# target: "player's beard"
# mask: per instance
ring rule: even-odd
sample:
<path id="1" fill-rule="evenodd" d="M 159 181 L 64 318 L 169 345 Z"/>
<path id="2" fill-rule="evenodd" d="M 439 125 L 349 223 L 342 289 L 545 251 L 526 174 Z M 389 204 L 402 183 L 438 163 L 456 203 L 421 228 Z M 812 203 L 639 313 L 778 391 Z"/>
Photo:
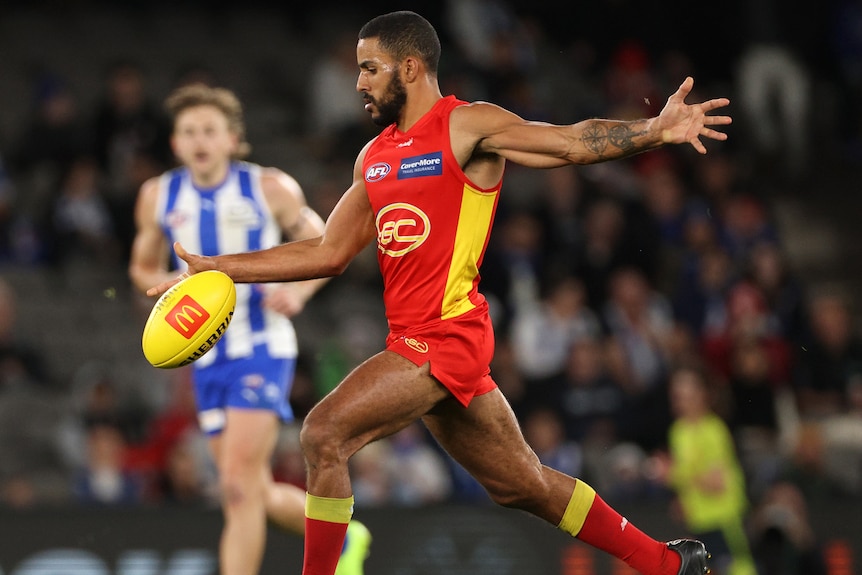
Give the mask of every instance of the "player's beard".
<path id="1" fill-rule="evenodd" d="M 397 122 L 406 103 L 407 97 L 405 86 L 400 80 L 397 68 L 383 95 L 376 104 L 378 113 L 376 117 L 372 115 L 372 120 L 376 125 L 384 127 Z"/>

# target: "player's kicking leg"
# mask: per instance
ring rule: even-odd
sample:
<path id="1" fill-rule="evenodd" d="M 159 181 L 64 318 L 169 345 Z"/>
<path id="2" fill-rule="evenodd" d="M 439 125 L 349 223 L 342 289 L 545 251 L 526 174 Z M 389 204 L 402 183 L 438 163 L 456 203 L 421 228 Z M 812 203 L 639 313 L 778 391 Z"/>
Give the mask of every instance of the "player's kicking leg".
<path id="1" fill-rule="evenodd" d="M 652 539 L 607 505 L 589 485 L 543 465 L 524 439 L 514 414 L 500 391 L 496 389 L 473 399 L 469 407 L 465 408 L 453 399 L 443 402 L 422 419 L 427 427 L 444 448 L 481 483 L 495 502 L 503 506 L 522 509 L 540 517 L 583 541 L 620 559 L 644 575 L 704 575 L 710 571 L 707 562 L 709 557 L 702 543 L 692 540 L 679 540 L 666 543 Z"/>

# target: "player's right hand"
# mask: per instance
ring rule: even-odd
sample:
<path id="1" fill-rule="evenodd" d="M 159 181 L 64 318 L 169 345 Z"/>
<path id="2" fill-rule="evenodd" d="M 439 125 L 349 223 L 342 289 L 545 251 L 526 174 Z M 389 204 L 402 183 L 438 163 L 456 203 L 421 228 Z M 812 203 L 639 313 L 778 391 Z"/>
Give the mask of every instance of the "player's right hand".
<path id="1" fill-rule="evenodd" d="M 176 254 L 179 258 L 186 262 L 187 266 L 187 270 L 171 280 L 166 281 L 150 288 L 146 292 L 148 296 L 158 296 L 164 293 L 174 285 L 194 274 L 203 271 L 217 269 L 213 258 L 190 253 L 184 249 L 180 242 L 175 242 L 173 246 Z"/>

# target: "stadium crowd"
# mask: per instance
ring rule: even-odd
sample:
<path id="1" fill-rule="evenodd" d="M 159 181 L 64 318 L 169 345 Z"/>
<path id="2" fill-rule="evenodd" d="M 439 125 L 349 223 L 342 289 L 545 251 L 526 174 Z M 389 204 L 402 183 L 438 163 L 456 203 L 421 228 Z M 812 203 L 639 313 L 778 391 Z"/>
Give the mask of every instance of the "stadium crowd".
<path id="1" fill-rule="evenodd" d="M 482 290 L 491 302 L 498 338 L 492 373 L 515 408 L 528 439 L 544 463 L 589 481 L 609 502 L 648 498 L 671 502 L 676 489 L 668 433 L 677 417 L 669 385 L 680 372 L 694 367 L 704 375 L 711 409 L 727 424 L 744 478 L 752 519 L 778 501 L 795 510 L 828 498 L 862 498 L 862 341 L 852 299 L 842 291 L 820 289 L 795 272 L 771 203 L 782 194 L 811 193 L 817 170 L 810 142 L 826 132 L 835 147 L 857 159 L 862 139 L 859 2 L 836 2 L 827 15 L 832 46 L 795 33 L 794 22 L 762 26 L 740 6 L 736 16 L 750 24 L 734 54 L 724 59 L 715 46 L 692 53 L 632 35 L 564 34 L 512 2 L 479 0 L 440 3 L 428 16 L 440 18 L 450 60 L 442 62 L 441 85 L 461 98 L 495 101 L 528 118 L 562 123 L 592 116 L 632 119 L 654 115 L 686 74 L 695 75 L 698 98 L 730 96 L 735 123 L 725 144 L 712 143 L 705 157 L 679 147 L 589 167 L 536 171 L 510 167 L 482 273 Z M 184 370 L 169 373 L 169 395 L 154 405 L 109 376 L 84 370 L 57 378 L 40 343 L 17 338 L 16 300 L 29 297 L 4 280 L 0 292 L 0 504 L 13 507 L 47 504 L 118 505 L 214 505 L 218 494 L 195 420 L 194 400 Z M 20 133 L 2 135 L 0 182 L 0 270 L 25 266 L 46 271 L 126 267 L 132 233 L 132 208 L 139 183 L 172 165 L 167 122 L 151 80 L 154 71 L 121 54 L 103 69 L 104 84 L 96 104 L 87 109 L 67 78 L 46 64 L 31 79 L 30 115 Z M 376 133 L 356 96 L 355 27 L 352 21 L 322 38 L 310 31 L 303 40 L 320 46 L 315 61 L 298 64 L 285 53 L 282 65 L 304 74 L 304 107 L 280 134 L 249 127 L 252 148 L 265 137 L 293 144 L 277 163 L 296 175 L 318 213 L 328 214 L 346 184 L 331 174 L 348 174 L 357 150 Z M 297 320 L 302 357 L 292 402 L 300 415 L 361 359 L 382 346 L 385 334 L 373 251 L 324 289 Z M 487 502 L 483 492 L 415 426 L 363 450 L 352 460 L 356 506 L 415 505 L 452 501 Z M 304 477 L 296 427 L 287 427 L 273 465 L 277 477 L 302 485 Z M 195 62 L 160 71 L 174 86 L 188 82 L 226 83 L 223 62 Z M 814 108 L 813 93 L 825 84 L 848 113 L 837 129 Z M 148 303 L 129 296 L 129 318 L 141 322 Z"/>

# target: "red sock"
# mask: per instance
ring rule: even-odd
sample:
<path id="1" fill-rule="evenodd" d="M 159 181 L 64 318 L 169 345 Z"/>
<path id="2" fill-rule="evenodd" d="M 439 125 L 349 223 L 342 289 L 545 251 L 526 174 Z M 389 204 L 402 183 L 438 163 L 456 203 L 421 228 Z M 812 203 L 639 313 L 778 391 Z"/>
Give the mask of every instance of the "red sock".
<path id="1" fill-rule="evenodd" d="M 340 557 L 348 524 L 344 523 L 336 523 L 314 519 L 306 517 L 305 521 L 306 529 L 304 539 L 304 553 L 302 575 L 333 575 Z"/>
<path id="2" fill-rule="evenodd" d="M 677 575 L 681 562 L 679 555 L 667 548 L 666 544 L 649 537 L 605 503 L 597 494 L 576 537 L 586 543 L 607 552 L 620 559 L 644 575 Z"/>

